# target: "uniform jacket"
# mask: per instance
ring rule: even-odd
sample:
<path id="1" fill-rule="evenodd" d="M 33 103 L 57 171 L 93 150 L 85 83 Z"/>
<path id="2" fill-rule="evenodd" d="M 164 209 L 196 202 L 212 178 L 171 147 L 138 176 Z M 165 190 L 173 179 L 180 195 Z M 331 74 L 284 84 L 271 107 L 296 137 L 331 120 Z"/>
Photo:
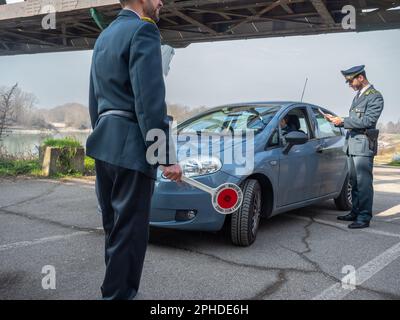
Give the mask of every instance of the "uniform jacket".
<path id="1" fill-rule="evenodd" d="M 344 151 L 349 155 L 362 156 L 374 156 L 374 152 L 372 149 L 368 138 L 365 134 L 366 129 L 375 129 L 384 106 L 384 101 L 381 93 L 371 86 L 359 97 L 356 96 L 353 100 L 349 113 L 349 117 L 344 118 L 343 127 L 348 130 L 344 147 Z"/>
<path id="2" fill-rule="evenodd" d="M 87 154 L 96 159 L 121 167 L 140 171 L 153 179 L 156 175 L 156 164 L 149 164 L 146 159 L 146 152 L 152 142 L 146 142 L 146 136 L 150 129 L 161 129 L 165 134 L 167 146 L 165 150 L 166 161 L 161 164 L 168 164 L 169 120 L 166 112 L 164 79 L 162 73 L 161 47 L 159 30 L 155 24 L 141 19 L 133 12 L 128 10 L 121 10 L 116 19 L 101 33 L 96 42 L 93 52 L 90 77 L 89 110 L 93 131 L 87 141 Z M 133 112 L 135 121 L 120 116 L 110 115 L 99 118 L 99 114 L 108 110 L 120 110 Z"/>

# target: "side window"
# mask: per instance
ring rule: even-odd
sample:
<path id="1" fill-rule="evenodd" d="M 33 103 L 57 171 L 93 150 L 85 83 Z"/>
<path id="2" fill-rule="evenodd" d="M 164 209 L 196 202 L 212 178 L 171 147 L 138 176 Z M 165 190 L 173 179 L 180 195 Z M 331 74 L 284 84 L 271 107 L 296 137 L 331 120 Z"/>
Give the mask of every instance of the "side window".
<path id="1" fill-rule="evenodd" d="M 295 108 L 291 110 L 285 115 L 280 119 L 280 128 L 281 136 L 284 137 L 288 133 L 292 131 L 299 131 L 305 133 L 311 140 L 312 136 L 312 132 L 310 129 L 310 123 L 308 118 L 307 109 L 300 107 L 299 108 Z"/>
<path id="2" fill-rule="evenodd" d="M 306 118 L 304 117 L 299 117 L 300 127 L 300 129 L 298 130 L 302 131 L 308 135 L 309 135 L 309 131 Z"/>
<path id="3" fill-rule="evenodd" d="M 315 116 L 317 123 L 318 129 L 319 129 L 317 134 L 319 139 L 320 138 L 325 138 L 330 137 L 341 136 L 342 134 L 341 130 L 339 127 L 335 127 L 332 123 L 326 120 L 323 115 L 318 109 L 314 108 L 313 107 L 313 112 Z"/>
<path id="4" fill-rule="evenodd" d="M 279 131 L 276 127 L 269 139 L 267 147 L 270 148 L 270 147 L 274 147 L 279 146 Z"/>

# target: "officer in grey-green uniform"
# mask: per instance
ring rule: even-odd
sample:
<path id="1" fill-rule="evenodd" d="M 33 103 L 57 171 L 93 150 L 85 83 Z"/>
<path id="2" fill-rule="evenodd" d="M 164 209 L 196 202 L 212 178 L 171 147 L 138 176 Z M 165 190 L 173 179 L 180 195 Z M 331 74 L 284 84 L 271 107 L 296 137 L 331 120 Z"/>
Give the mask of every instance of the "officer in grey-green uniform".
<path id="1" fill-rule="evenodd" d="M 349 175 L 352 188 L 352 209 L 350 213 L 346 215 L 337 217 L 339 221 L 353 221 L 348 227 L 352 229 L 369 227 L 370 221 L 372 217 L 373 193 L 373 159 L 377 152 L 377 143 L 379 131 L 375 128 L 384 106 L 384 101 L 381 93 L 374 88 L 368 81 L 364 70 L 365 66 L 360 65 L 341 72 L 351 88 L 358 92 L 352 103 L 348 117 L 342 118 L 328 115 L 327 118 L 337 126 L 341 126 L 348 130 L 344 150 L 348 157 L 348 161 Z"/>

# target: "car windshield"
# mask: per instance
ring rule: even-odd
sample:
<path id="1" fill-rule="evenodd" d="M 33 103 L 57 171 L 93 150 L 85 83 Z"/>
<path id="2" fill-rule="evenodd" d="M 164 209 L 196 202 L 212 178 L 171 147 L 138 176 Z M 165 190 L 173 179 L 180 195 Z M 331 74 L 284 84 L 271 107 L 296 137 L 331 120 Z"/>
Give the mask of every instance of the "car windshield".
<path id="1" fill-rule="evenodd" d="M 262 131 L 271 120 L 281 107 L 280 105 L 259 105 L 251 106 L 247 105 L 245 106 L 225 107 L 216 111 L 210 112 L 185 122 L 177 128 L 179 133 L 198 133 L 202 132 L 215 133 L 220 133 L 239 130 L 254 130 L 256 133 Z"/>

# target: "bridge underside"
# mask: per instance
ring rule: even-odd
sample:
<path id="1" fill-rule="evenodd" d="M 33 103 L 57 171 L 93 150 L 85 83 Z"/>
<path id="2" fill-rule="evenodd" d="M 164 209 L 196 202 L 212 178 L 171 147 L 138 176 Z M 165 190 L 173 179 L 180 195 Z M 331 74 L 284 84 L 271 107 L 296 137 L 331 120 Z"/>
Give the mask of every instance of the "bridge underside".
<path id="1" fill-rule="evenodd" d="M 171 1 L 165 0 L 159 24 L 163 43 L 176 47 L 185 47 L 191 43 L 228 40 L 303 35 L 355 31 L 368 31 L 400 28 L 400 10 L 392 9 L 400 6 L 400 0 L 280 0 L 276 1 L 250 0 L 191 0 Z M 118 0 L 29 0 L 20 3 L 0 5 L 0 55 L 9 55 L 81 50 L 92 49 L 95 41 L 101 31 L 91 16 L 89 8 L 95 8 L 103 15 L 106 22 L 112 21 L 120 9 Z M 347 5 L 352 5 L 356 11 L 356 30 L 343 30 L 342 21 L 347 14 L 342 13 L 342 8 Z M 56 10 L 56 29 L 43 29 L 42 24 L 43 17 L 48 13 L 50 3 Z"/>

